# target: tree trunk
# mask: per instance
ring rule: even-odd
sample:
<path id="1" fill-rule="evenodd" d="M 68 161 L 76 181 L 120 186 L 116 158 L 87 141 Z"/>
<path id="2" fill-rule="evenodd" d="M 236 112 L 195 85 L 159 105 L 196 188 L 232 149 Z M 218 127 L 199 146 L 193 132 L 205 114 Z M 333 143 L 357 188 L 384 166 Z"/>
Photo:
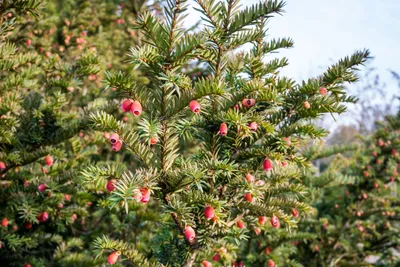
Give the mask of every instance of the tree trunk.
<path id="1" fill-rule="evenodd" d="M 192 267 L 195 261 L 198 251 L 196 249 L 192 254 L 187 260 L 182 267 Z"/>

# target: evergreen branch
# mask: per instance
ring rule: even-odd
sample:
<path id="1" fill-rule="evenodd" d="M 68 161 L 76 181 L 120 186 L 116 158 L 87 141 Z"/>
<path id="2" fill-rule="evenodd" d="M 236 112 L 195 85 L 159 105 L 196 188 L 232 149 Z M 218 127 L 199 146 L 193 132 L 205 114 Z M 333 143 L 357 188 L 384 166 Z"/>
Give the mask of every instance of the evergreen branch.
<path id="1" fill-rule="evenodd" d="M 353 70 L 357 70 L 356 66 L 364 64 L 370 57 L 370 53 L 369 50 L 365 50 L 361 51 L 358 51 L 349 57 L 346 57 L 340 60 L 335 64 L 328 68 L 328 70 L 318 79 L 322 86 L 326 86 L 337 83 L 346 82 L 353 82 L 357 81 L 357 77 L 351 74 Z"/>
<path id="2" fill-rule="evenodd" d="M 228 29 L 228 33 L 231 34 L 235 32 L 239 31 L 248 26 L 255 24 L 258 20 L 262 18 L 266 19 L 270 17 L 274 13 L 280 14 L 283 10 L 282 9 L 285 5 L 284 1 L 274 0 L 267 0 L 267 1 L 252 5 L 251 7 L 246 7 L 244 10 L 240 11 L 233 17 Z"/>
<path id="3" fill-rule="evenodd" d="M 345 152 L 357 150 L 360 146 L 356 144 L 351 144 L 349 145 L 335 145 L 321 148 L 321 146 L 316 146 L 311 147 L 304 153 L 303 154 L 307 160 L 313 160 L 325 158 L 334 155 Z"/>
<path id="4" fill-rule="evenodd" d="M 149 262 L 146 257 L 142 255 L 128 244 L 120 240 L 114 240 L 107 237 L 104 234 L 102 237 L 98 237 L 94 242 L 94 246 L 97 253 L 97 257 L 99 257 L 106 251 L 120 251 L 122 256 L 123 256 L 135 266 L 144 266 L 149 267 L 154 266 L 154 267 L 158 266 L 162 266 L 162 265 Z"/>

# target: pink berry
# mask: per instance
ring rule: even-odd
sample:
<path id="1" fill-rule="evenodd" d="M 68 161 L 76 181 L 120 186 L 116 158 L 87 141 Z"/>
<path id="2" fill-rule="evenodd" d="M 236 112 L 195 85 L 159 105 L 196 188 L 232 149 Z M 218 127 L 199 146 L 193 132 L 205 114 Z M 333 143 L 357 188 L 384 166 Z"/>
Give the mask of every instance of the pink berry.
<path id="1" fill-rule="evenodd" d="M 266 158 L 263 163 L 263 167 L 265 171 L 269 171 L 272 170 L 273 165 L 272 161 L 268 158 Z"/>
<path id="2" fill-rule="evenodd" d="M 117 133 L 113 133 L 112 135 L 111 133 L 110 139 L 110 143 L 113 144 L 115 144 L 118 140 L 119 142 L 119 135 Z"/>
<path id="3" fill-rule="evenodd" d="M 275 267 L 275 262 L 271 259 L 270 259 L 266 262 L 268 262 L 268 266 L 271 267 Z"/>
<path id="4" fill-rule="evenodd" d="M 215 213 L 213 207 L 209 205 L 207 205 L 204 210 L 205 217 L 208 219 L 210 219 L 214 217 Z"/>
<path id="5" fill-rule="evenodd" d="M 9 222 L 7 218 L 3 218 L 2 223 L 1 221 L 2 227 L 7 227 Z"/>
<path id="6" fill-rule="evenodd" d="M 196 113 L 196 114 L 200 112 L 200 105 L 197 101 L 193 100 L 189 103 L 190 110 L 194 113 Z"/>
<path id="7" fill-rule="evenodd" d="M 52 156 L 48 155 L 45 157 L 46 166 L 47 165 L 48 166 L 52 166 L 54 161 Z"/>
<path id="8" fill-rule="evenodd" d="M 44 222 L 48 220 L 49 216 L 48 212 L 45 211 L 45 212 L 40 213 L 37 218 L 40 222 Z"/>
<path id="9" fill-rule="evenodd" d="M 252 183 L 253 181 L 254 183 L 255 177 L 249 173 L 246 174 L 246 179 L 247 181 Z"/>
<path id="10" fill-rule="evenodd" d="M 253 106 L 254 106 L 255 102 L 256 102 L 255 99 L 243 99 L 242 103 L 244 107 L 245 106 L 247 108 L 249 108 Z"/>
<path id="11" fill-rule="evenodd" d="M 256 130 L 257 132 L 258 124 L 255 122 L 251 122 L 253 123 L 250 123 L 249 127 L 251 131 L 255 132 Z"/>
<path id="12" fill-rule="evenodd" d="M 110 265 L 112 265 L 116 263 L 118 259 L 121 254 L 121 252 L 119 251 L 114 251 L 116 252 L 112 252 L 108 257 L 108 260 L 107 260 Z"/>
<path id="13" fill-rule="evenodd" d="M 271 224 L 274 228 L 278 228 L 280 225 L 279 219 L 274 215 L 273 215 L 270 222 L 271 222 Z"/>
<path id="14" fill-rule="evenodd" d="M 291 212 L 293 217 L 296 218 L 299 216 L 299 213 L 297 209 L 296 208 L 292 208 L 292 211 Z"/>
<path id="15" fill-rule="evenodd" d="M 327 94 L 328 90 L 326 88 L 322 87 L 319 89 L 319 93 L 324 96 L 325 95 Z"/>
<path id="16" fill-rule="evenodd" d="M 148 203 L 148 202 L 150 198 L 150 190 L 147 188 L 144 188 L 140 189 L 140 191 L 142 195 L 142 197 L 140 201 L 143 203 Z"/>
<path id="17" fill-rule="evenodd" d="M 228 131 L 227 125 L 226 123 L 222 123 L 220 126 L 219 134 L 222 136 L 226 136 Z"/>
<path id="18" fill-rule="evenodd" d="M 38 187 L 38 191 L 42 192 L 46 190 L 47 186 L 46 184 L 40 184 Z"/>
<path id="19" fill-rule="evenodd" d="M 184 231 L 184 234 L 187 240 L 188 239 L 190 241 L 194 240 L 196 236 L 195 233 L 194 229 L 190 226 L 187 226 Z"/>
<path id="20" fill-rule="evenodd" d="M 140 103 L 141 102 L 135 101 L 133 101 L 131 108 L 131 113 L 136 116 L 139 116 L 140 115 L 142 111 L 142 107 Z"/>
<path id="21" fill-rule="evenodd" d="M 112 145 L 112 149 L 114 152 L 118 152 L 122 147 L 122 143 L 119 139 L 117 142 Z"/>

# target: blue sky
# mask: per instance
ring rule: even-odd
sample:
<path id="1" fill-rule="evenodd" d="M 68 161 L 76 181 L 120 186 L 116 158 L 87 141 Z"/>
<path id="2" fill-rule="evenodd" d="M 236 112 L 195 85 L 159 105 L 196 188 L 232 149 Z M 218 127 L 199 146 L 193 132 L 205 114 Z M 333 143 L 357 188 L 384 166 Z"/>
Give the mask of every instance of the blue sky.
<path id="1" fill-rule="evenodd" d="M 284 14 L 271 19 L 269 26 L 269 33 L 271 37 L 292 37 L 295 42 L 295 47 L 282 53 L 289 58 L 290 64 L 283 73 L 298 79 L 303 79 L 318 74 L 328 65 L 334 61 L 358 49 L 369 48 L 374 57 L 373 66 L 384 69 L 388 68 L 400 71 L 400 26 L 400 0 L 394 0 L 302 0 L 287 0 Z M 192 24 L 198 20 L 200 16 L 198 12 L 189 7 L 188 21 Z M 242 0 L 242 6 L 250 5 L 260 0 Z M 196 4 L 191 0 L 192 6 Z"/>
<path id="2" fill-rule="evenodd" d="M 271 19 L 269 25 L 269 33 L 271 37 L 290 37 L 294 39 L 295 44 L 294 48 L 282 52 L 289 60 L 289 65 L 281 73 L 299 81 L 320 74 L 327 66 L 341 58 L 359 49 L 369 48 L 374 59 L 370 65 L 377 68 L 383 79 L 387 81 L 390 94 L 399 94 L 400 90 L 388 74 L 387 69 L 391 69 L 400 73 L 400 0 L 287 0 L 284 14 Z M 190 8 L 188 19 L 190 23 L 194 23 L 200 18 L 198 12 Z M 248 5 L 259 2 L 259 0 L 242 0 L 242 6 Z"/>

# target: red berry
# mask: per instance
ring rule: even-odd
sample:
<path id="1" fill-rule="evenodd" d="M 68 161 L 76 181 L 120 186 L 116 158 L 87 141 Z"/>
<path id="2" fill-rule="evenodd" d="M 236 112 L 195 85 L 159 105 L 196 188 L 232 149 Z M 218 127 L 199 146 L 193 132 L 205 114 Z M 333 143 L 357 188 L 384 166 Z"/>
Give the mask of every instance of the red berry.
<path id="1" fill-rule="evenodd" d="M 72 222 L 73 222 L 77 219 L 77 215 L 74 213 L 71 217 Z"/>
<path id="2" fill-rule="evenodd" d="M 257 180 L 255 184 L 255 185 L 260 186 L 262 186 L 266 183 L 262 180 Z"/>
<path id="3" fill-rule="evenodd" d="M 108 256 L 108 263 L 112 265 L 116 263 L 118 259 L 118 258 L 121 254 L 121 252 L 120 251 L 116 251 L 112 253 Z"/>
<path id="4" fill-rule="evenodd" d="M 226 136 L 228 131 L 227 125 L 226 123 L 222 123 L 220 126 L 219 134 L 222 136 Z"/>
<path id="5" fill-rule="evenodd" d="M 140 201 L 143 203 L 147 203 L 149 201 L 150 197 L 150 190 L 147 188 L 144 188 L 140 189 L 140 191 L 142 195 L 142 197 Z"/>
<path id="6" fill-rule="evenodd" d="M 109 139 L 110 139 L 110 134 L 108 132 L 104 132 L 104 138 Z"/>
<path id="7" fill-rule="evenodd" d="M 6 169 L 6 167 L 5 163 L 0 161 L 0 170 L 2 170 Z"/>
<path id="8" fill-rule="evenodd" d="M 157 137 L 154 137 L 150 138 L 150 144 L 153 145 L 157 144 L 158 142 L 158 138 Z"/>
<path id="9" fill-rule="evenodd" d="M 369 177 L 369 172 L 368 171 L 364 171 L 364 173 L 363 171 L 364 177 Z"/>
<path id="10" fill-rule="evenodd" d="M 142 107 L 140 103 L 141 102 L 135 101 L 133 101 L 131 108 L 131 112 L 134 116 L 138 116 L 140 115 L 142 111 Z"/>
<path id="11" fill-rule="evenodd" d="M 272 226 L 272 227 L 277 228 L 279 228 L 280 224 L 279 219 L 274 215 L 273 215 L 270 221 Z"/>
<path id="12" fill-rule="evenodd" d="M 66 201 L 70 201 L 71 197 L 69 194 L 65 194 L 64 199 Z"/>
<path id="13" fill-rule="evenodd" d="M 238 220 L 237 223 L 237 227 L 239 227 L 241 229 L 245 228 L 245 224 L 242 220 Z"/>
<path id="14" fill-rule="evenodd" d="M 118 140 L 119 142 L 119 135 L 117 133 L 113 133 L 112 135 L 111 133 L 110 139 L 110 143 L 113 144 L 115 144 Z"/>
<path id="15" fill-rule="evenodd" d="M 46 211 L 41 213 L 40 213 L 37 218 L 40 222 L 44 222 L 48 220 L 49 216 L 49 215 Z"/>
<path id="16" fill-rule="evenodd" d="M 112 149 L 114 152 L 118 152 L 122 147 L 122 143 L 119 139 L 117 142 L 112 145 Z"/>
<path id="17" fill-rule="evenodd" d="M 272 252 L 272 248 L 271 247 L 267 247 L 264 251 L 264 254 L 268 255 L 269 254 Z"/>
<path id="18" fill-rule="evenodd" d="M 250 130 L 255 132 L 256 130 L 257 132 L 258 124 L 255 122 L 251 122 L 249 126 Z"/>
<path id="19" fill-rule="evenodd" d="M 268 158 L 266 158 L 263 163 L 263 167 L 265 171 L 269 171 L 272 170 L 273 165 L 272 161 Z"/>
<path id="20" fill-rule="evenodd" d="M 309 102 L 307 101 L 306 100 L 303 104 L 304 108 L 306 109 L 310 109 L 311 106 Z"/>
<path id="21" fill-rule="evenodd" d="M 49 155 L 48 155 L 45 157 L 45 161 L 47 166 L 52 166 L 54 161 L 53 162 L 53 157 Z"/>
<path id="22" fill-rule="evenodd" d="M 110 192 L 112 192 L 115 188 L 116 179 L 112 179 L 108 181 L 106 185 L 106 190 Z"/>
<path id="23" fill-rule="evenodd" d="M 281 164 L 284 168 L 285 167 L 289 164 L 287 162 L 283 161 L 282 160 Z"/>
<path id="24" fill-rule="evenodd" d="M 200 105 L 197 101 L 193 100 L 189 103 L 190 110 L 194 113 L 196 113 L 196 114 L 200 112 Z"/>
<path id="25" fill-rule="evenodd" d="M 391 152 L 393 156 L 397 157 L 398 154 L 396 150 L 394 149 L 392 149 L 392 152 Z"/>
<path id="26" fill-rule="evenodd" d="M 265 216 L 259 216 L 258 219 L 259 224 L 262 225 L 267 221 L 267 217 Z"/>
<path id="27" fill-rule="evenodd" d="M 299 216 L 299 213 L 297 209 L 296 208 L 292 208 L 291 212 L 293 217 L 296 218 Z"/>
<path id="28" fill-rule="evenodd" d="M 25 229 L 31 229 L 32 227 L 32 223 L 28 222 L 25 222 Z"/>
<path id="29" fill-rule="evenodd" d="M 208 219 L 210 219 L 214 217 L 215 215 L 215 213 L 213 207 L 209 205 L 207 205 L 204 210 L 205 217 Z"/>
<path id="30" fill-rule="evenodd" d="M 245 107 L 249 108 L 253 106 L 254 106 L 255 102 L 256 102 L 255 99 L 243 99 L 242 103 Z"/>
<path id="31" fill-rule="evenodd" d="M 248 202 L 252 202 L 253 198 L 252 200 L 252 194 L 248 192 L 247 194 L 246 192 L 244 196 L 245 198 Z"/>
<path id="32" fill-rule="evenodd" d="M 275 264 L 273 260 L 271 259 L 270 259 L 266 262 L 268 262 L 268 266 L 271 267 L 275 267 Z"/>
<path id="33" fill-rule="evenodd" d="M 211 263 L 205 260 L 202 262 L 203 267 L 210 267 L 213 265 Z"/>
<path id="34" fill-rule="evenodd" d="M 381 139 L 379 139 L 378 142 L 378 146 L 382 147 L 384 145 L 384 141 Z"/>
<path id="35" fill-rule="evenodd" d="M 289 146 L 291 145 L 291 141 L 289 137 L 284 137 L 283 139 L 288 147 Z"/>
<path id="36" fill-rule="evenodd" d="M 38 191 L 42 192 L 46 190 L 47 186 L 46 184 L 40 184 L 38 187 Z"/>
<path id="37" fill-rule="evenodd" d="M 376 156 L 378 155 L 376 151 L 372 152 L 372 154 L 374 157 L 378 157 Z"/>
<path id="38" fill-rule="evenodd" d="M 32 266 L 28 263 L 23 266 L 25 267 L 30 267 Z"/>
<path id="39" fill-rule="evenodd" d="M 3 218 L 2 222 L 1 222 L 3 227 L 7 227 L 9 222 L 7 218 Z"/>
<path id="40" fill-rule="evenodd" d="M 261 228 L 257 227 L 253 229 L 255 230 L 254 231 L 257 236 L 260 235 L 261 231 Z"/>
<path id="41" fill-rule="evenodd" d="M 220 255 L 219 254 L 216 254 L 212 257 L 213 261 L 217 261 L 215 262 L 219 261 L 220 257 Z"/>
<path id="42" fill-rule="evenodd" d="M 367 197 L 369 196 L 365 193 L 363 193 L 362 197 L 365 199 L 369 198 Z"/>
<path id="43" fill-rule="evenodd" d="M 328 91 L 327 90 L 326 88 L 322 87 L 319 89 L 319 93 L 322 95 L 326 95 Z"/>
<path id="44" fill-rule="evenodd" d="M 314 251 L 317 252 L 319 251 L 319 246 L 317 245 L 315 245 Z"/>
<path id="45" fill-rule="evenodd" d="M 255 178 L 254 176 L 249 173 L 247 173 L 246 176 L 246 180 L 249 182 L 254 182 Z"/>
<path id="46" fill-rule="evenodd" d="M 186 238 L 190 241 L 194 240 L 196 235 L 195 236 L 195 232 L 194 230 L 191 226 L 187 226 L 184 231 L 184 234 Z"/>
<path id="47" fill-rule="evenodd" d="M 374 188 L 378 188 L 379 186 L 379 184 L 378 183 L 374 183 Z"/>
<path id="48" fill-rule="evenodd" d="M 239 110 L 239 105 L 237 103 L 234 107 L 235 110 Z"/>

